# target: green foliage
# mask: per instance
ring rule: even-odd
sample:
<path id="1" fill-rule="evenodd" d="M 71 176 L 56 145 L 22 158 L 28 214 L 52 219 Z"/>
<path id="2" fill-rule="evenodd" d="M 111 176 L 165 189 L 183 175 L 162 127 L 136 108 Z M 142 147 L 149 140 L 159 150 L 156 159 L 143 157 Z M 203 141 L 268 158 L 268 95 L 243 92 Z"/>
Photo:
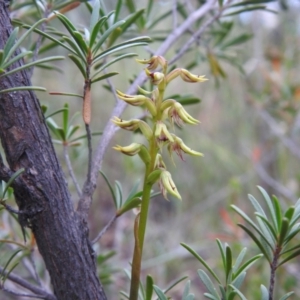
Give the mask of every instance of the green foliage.
<path id="1" fill-rule="evenodd" d="M 243 224 L 238 224 L 251 238 L 256 244 L 270 264 L 274 260 L 274 256 L 277 255 L 281 259 L 276 267 L 277 268 L 300 254 L 299 246 L 289 247 L 291 240 L 300 232 L 300 225 L 299 221 L 300 217 L 300 201 L 298 200 L 295 205 L 290 207 L 283 213 L 279 200 L 274 196 L 271 198 L 263 188 L 259 187 L 259 189 L 268 208 L 268 213 L 264 210 L 257 200 L 251 195 L 249 195 L 249 199 L 255 210 L 256 220 L 257 224 L 246 214 L 236 206 L 232 204 L 232 207 L 246 222 L 252 228 L 250 229 Z"/>
<path id="2" fill-rule="evenodd" d="M 219 248 L 223 264 L 224 280 L 223 284 L 219 276 L 214 272 L 200 255 L 188 245 L 182 243 L 181 245 L 185 248 L 205 267 L 208 272 L 208 274 L 203 270 L 198 270 L 198 274 L 201 280 L 206 287 L 209 293 L 203 293 L 206 298 L 217 300 L 233 300 L 238 295 L 242 300 L 246 298 L 245 297 L 240 290 L 245 278 L 246 272 L 258 259 L 262 257 L 261 253 L 247 260 L 243 263 L 244 258 L 248 248 L 244 248 L 239 254 L 234 263 L 233 264 L 232 257 L 232 250 L 228 244 L 223 245 L 217 238 L 217 243 Z M 220 291 L 219 293 L 208 275 L 209 273 L 214 279 L 217 283 Z"/>

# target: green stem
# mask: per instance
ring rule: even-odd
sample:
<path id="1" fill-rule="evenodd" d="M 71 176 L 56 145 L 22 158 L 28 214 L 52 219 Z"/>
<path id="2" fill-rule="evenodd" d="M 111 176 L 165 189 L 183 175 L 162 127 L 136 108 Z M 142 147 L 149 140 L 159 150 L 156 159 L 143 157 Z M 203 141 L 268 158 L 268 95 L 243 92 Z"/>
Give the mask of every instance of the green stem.
<path id="1" fill-rule="evenodd" d="M 134 230 L 135 240 L 135 244 L 133 256 L 131 278 L 130 295 L 129 300 L 137 300 L 138 298 L 139 285 L 140 281 L 141 265 L 144 241 L 146 229 L 148 213 L 150 201 L 150 197 L 152 185 L 147 183 L 148 176 L 153 170 L 157 153 L 158 152 L 155 141 L 154 136 L 153 139 L 150 143 L 150 151 L 151 159 L 150 163 L 146 167 L 143 188 L 143 193 L 141 206 L 140 213 L 137 220 L 139 219 L 138 224 Z"/>

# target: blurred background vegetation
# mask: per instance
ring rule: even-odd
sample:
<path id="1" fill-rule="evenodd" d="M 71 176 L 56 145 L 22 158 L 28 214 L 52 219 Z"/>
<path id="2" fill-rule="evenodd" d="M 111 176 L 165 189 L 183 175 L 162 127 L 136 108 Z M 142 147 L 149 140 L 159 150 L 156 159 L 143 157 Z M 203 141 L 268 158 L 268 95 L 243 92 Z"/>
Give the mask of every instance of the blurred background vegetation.
<path id="1" fill-rule="evenodd" d="M 235 203 L 251 215 L 251 209 L 247 200 L 247 193 L 260 198 L 256 185 L 263 186 L 270 194 L 274 194 L 287 206 L 295 202 L 300 194 L 300 140 L 299 136 L 300 126 L 300 8 L 299 1 L 271 3 L 270 8 L 279 13 L 254 11 L 222 18 L 211 26 L 195 46 L 175 64 L 179 67 L 188 67 L 193 73 L 205 76 L 210 80 L 202 84 L 182 85 L 176 80 L 167 88 L 167 95 L 191 94 L 201 99 L 201 104 L 186 106 L 187 111 L 201 121 L 200 125 L 190 128 L 187 135 L 185 128 L 176 128 L 176 132 L 192 149 L 205 153 L 203 158 L 185 157 L 185 162 L 174 156 L 175 167 L 170 159 L 166 159 L 178 189 L 183 200 L 171 199 L 167 202 L 161 195 L 152 199 L 144 252 L 143 273 L 152 275 L 156 283 L 162 288 L 183 275 L 188 275 L 192 281 L 192 291 L 200 300 L 205 290 L 200 281 L 196 271 L 200 266 L 179 243 L 184 242 L 194 247 L 209 263 L 216 270 L 221 264 L 215 238 L 228 243 L 238 252 L 245 246 L 249 249 L 249 256 L 259 253 L 248 237 L 236 224 L 240 219 L 228 206 Z M 133 247 L 133 231 L 134 213 L 130 212 L 120 217 L 96 245 L 100 272 L 109 299 L 119 299 L 119 291 L 128 289 L 129 281 L 122 269 L 130 269 Z M 126 157 L 111 149 L 116 144 L 125 145 L 132 142 L 132 134 L 119 130 L 112 141 L 103 163 L 102 170 L 111 182 L 120 181 L 126 196 L 136 181 L 141 180 L 143 164 L 135 157 Z M 32 81 L 35 85 L 44 86 L 50 91 L 82 93 L 82 76 L 71 62 L 67 59 L 55 65 L 62 70 L 58 72 L 35 68 Z M 90 215 L 90 233 L 91 239 L 114 217 L 115 209 L 109 189 L 101 176 Z M 92 131 L 101 131 L 109 120 L 115 101 L 113 95 L 100 83 L 93 88 Z M 267 285 L 269 274 L 262 259 L 249 270 L 242 290 L 249 299 L 259 299 L 259 284 Z M 41 104 L 47 105 L 49 112 L 62 108 L 65 103 L 69 103 L 70 115 L 75 115 L 74 124 L 80 124 L 84 135 L 84 125 L 78 113 L 81 109 L 81 98 L 51 96 L 44 93 L 38 93 Z M 119 71 L 119 75 L 111 79 L 113 86 L 125 92 L 130 82 L 142 69 L 132 57 L 113 65 L 108 71 Z M 279 287 L 285 291 L 295 290 L 296 294 L 293 299 L 300 299 L 299 280 L 299 258 L 279 270 Z M 173 24 L 172 14 L 168 14 L 153 32 L 149 29 L 141 33 L 155 38 L 147 50 L 141 47 L 133 50 L 142 58 L 149 58 L 149 49 L 156 49 Z M 84 183 L 87 166 L 87 145 L 83 142 L 81 146 L 70 149 L 71 161 L 79 182 Z M 84 25 L 89 19 L 89 14 L 84 5 L 66 14 L 75 23 Z M 155 1 L 150 20 L 172 10 L 173 1 Z M 12 228 L 17 228 L 6 211 L 2 211 L 1 236 L 12 234 Z M 57 152 L 76 202 L 77 196 L 65 164 L 61 145 L 55 145 Z M 126 109 L 123 118 L 142 115 L 140 110 L 131 107 Z M 170 295 L 179 300 L 183 287 L 179 284 Z M 187 14 L 194 5 L 193 1 L 181 1 Z M 67 55 L 61 48 L 54 48 L 51 54 Z M 39 272 L 44 273 L 42 259 L 36 261 Z M 114 8 L 115 1 L 106 2 L 108 12 Z M 177 43 L 178 48 L 186 42 L 187 37 L 182 37 Z M 61 114 L 52 118 L 61 126 Z M 146 6 L 146 1 L 137 1 L 139 8 Z M 115 254 L 105 262 L 105 254 L 110 255 L 112 250 Z M 58 20 L 54 20 L 52 26 L 61 27 Z M 135 134 L 135 141 L 141 141 L 141 135 Z M 173 56 L 172 50 L 166 56 L 167 61 Z M 124 10 L 120 13 L 124 18 L 129 12 Z M 128 31 L 128 37 L 134 37 L 134 32 Z M 183 13 L 178 17 L 185 19 Z M 191 65 L 196 60 L 195 68 Z M 98 138 L 94 137 L 95 146 Z M 6 258 L 1 253 L 1 260 Z"/>

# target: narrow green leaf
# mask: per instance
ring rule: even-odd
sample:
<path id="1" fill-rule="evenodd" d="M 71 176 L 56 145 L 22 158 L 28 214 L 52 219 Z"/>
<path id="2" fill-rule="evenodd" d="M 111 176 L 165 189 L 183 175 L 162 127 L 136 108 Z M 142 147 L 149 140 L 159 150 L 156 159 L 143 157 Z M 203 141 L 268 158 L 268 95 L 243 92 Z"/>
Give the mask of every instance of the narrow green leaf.
<path id="1" fill-rule="evenodd" d="M 140 184 L 140 180 L 138 180 L 131 189 L 127 198 L 125 202 L 126 204 L 126 201 L 130 200 L 131 198 L 136 197 L 137 190 Z"/>
<path id="2" fill-rule="evenodd" d="M 235 273 L 233 277 L 236 278 L 243 272 L 245 272 L 259 259 L 264 255 L 262 254 L 258 254 L 247 261 L 239 268 L 238 269 L 236 273 Z"/>
<path id="3" fill-rule="evenodd" d="M 256 5 L 258 6 L 247 7 L 230 13 L 222 15 L 222 17 L 226 17 L 231 16 L 238 14 L 240 14 L 244 12 L 247 12 L 255 10 L 265 10 L 266 6 L 264 5 Z"/>
<path id="4" fill-rule="evenodd" d="M 242 272 L 233 280 L 231 284 L 235 286 L 238 290 L 239 289 L 244 281 L 244 280 L 246 276 L 246 272 L 244 272 L 246 271 Z"/>
<path id="5" fill-rule="evenodd" d="M 219 250 L 221 254 L 222 261 L 224 270 L 226 269 L 226 262 L 225 251 L 223 246 L 220 240 L 218 239 L 216 239 L 217 244 L 219 248 Z"/>
<path id="6" fill-rule="evenodd" d="M 3 93 L 18 91 L 25 90 L 30 90 L 41 91 L 45 92 L 46 90 L 46 89 L 42 87 L 32 86 L 22 86 L 20 87 L 15 87 L 2 90 L 0 90 L 0 94 Z"/>
<path id="7" fill-rule="evenodd" d="M 289 298 L 290 296 L 294 294 L 293 290 L 292 292 L 290 292 L 280 298 L 279 300 L 285 300 Z"/>
<path id="8" fill-rule="evenodd" d="M 295 210 L 295 208 L 296 207 L 293 206 L 289 207 L 285 213 L 284 217 L 290 221 L 291 221 L 292 218 Z"/>
<path id="9" fill-rule="evenodd" d="M 62 117 L 63 123 L 63 129 L 67 136 L 68 129 L 69 115 L 69 106 L 67 102 L 64 106 L 65 109 L 64 109 Z"/>
<path id="10" fill-rule="evenodd" d="M 72 93 L 58 92 L 49 92 L 50 95 L 61 96 L 67 96 L 76 97 L 83 98 L 83 96 L 79 94 Z"/>
<path id="11" fill-rule="evenodd" d="M 153 287 L 157 295 L 159 300 L 168 300 L 166 296 L 165 296 L 163 292 L 158 286 L 154 285 L 153 286 Z"/>
<path id="12" fill-rule="evenodd" d="M 4 266 L 3 269 L 3 270 L 0 277 L 4 278 L 5 276 L 6 269 L 7 269 L 10 263 L 17 254 L 21 251 L 23 250 L 21 249 L 19 249 L 15 251 L 11 256 Z"/>
<path id="13" fill-rule="evenodd" d="M 75 64 L 83 76 L 85 80 L 87 78 L 86 71 L 85 67 L 83 66 L 82 61 L 77 55 L 72 54 L 68 54 L 68 56 Z"/>
<path id="14" fill-rule="evenodd" d="M 225 288 L 221 285 L 219 285 L 219 287 L 221 294 L 221 299 L 226 299 L 226 293 Z"/>
<path id="15" fill-rule="evenodd" d="M 125 3 L 129 11 L 130 12 L 132 13 L 136 11 L 136 8 L 133 0 L 125 0 Z"/>
<path id="16" fill-rule="evenodd" d="M 152 10 L 153 4 L 153 0 L 148 0 L 148 2 L 146 12 L 146 20 L 149 20 L 149 17 Z"/>
<path id="17" fill-rule="evenodd" d="M 166 293 L 171 290 L 171 289 L 177 285 L 181 282 L 187 279 L 189 277 L 187 276 L 182 276 L 184 277 L 180 277 L 180 278 L 175 280 L 175 281 L 170 283 L 167 287 L 168 288 L 164 289 L 164 293 Z"/>
<path id="18" fill-rule="evenodd" d="M 93 63 L 95 63 L 101 59 L 102 59 L 107 56 L 115 52 L 120 51 L 127 48 L 137 46 L 144 46 L 148 45 L 148 43 L 143 41 L 144 42 L 131 42 L 127 41 L 127 42 L 122 43 L 114 46 L 102 52 L 94 58 Z"/>
<path id="19" fill-rule="evenodd" d="M 209 299 L 214 300 L 219 300 L 219 298 L 217 298 L 214 296 L 208 293 L 204 293 L 204 296 Z"/>
<path id="20" fill-rule="evenodd" d="M 67 30 L 72 37 L 73 37 L 73 33 L 78 30 L 77 29 L 76 26 L 64 15 L 58 12 L 54 12 L 57 17 L 61 22 Z"/>
<path id="21" fill-rule="evenodd" d="M 288 220 L 285 216 L 282 220 L 281 227 L 281 229 L 278 240 L 278 246 L 282 246 L 285 240 L 287 234 L 289 230 L 289 218 Z"/>
<path id="22" fill-rule="evenodd" d="M 233 46 L 239 45 L 246 42 L 247 41 L 253 37 L 253 35 L 251 34 L 242 34 L 237 37 L 235 37 L 235 38 L 224 43 L 221 47 L 221 49 L 223 49 Z"/>
<path id="23" fill-rule="evenodd" d="M 46 21 L 45 17 L 29 27 L 31 28 L 23 34 L 12 47 L 10 47 L 8 52 L 5 56 L 4 63 L 10 58 L 17 49 L 18 48 L 19 48 L 21 44 L 28 36 L 34 29 L 42 23 Z"/>
<path id="24" fill-rule="evenodd" d="M 214 272 L 207 264 L 201 256 L 195 252 L 192 248 L 187 245 L 183 243 L 179 243 L 185 248 L 198 260 L 207 270 L 215 279 L 220 285 L 221 283 L 221 282 L 217 276 Z"/>
<path id="25" fill-rule="evenodd" d="M 113 188 L 104 172 L 103 173 L 100 169 L 99 171 L 103 177 L 107 185 L 108 186 L 112 196 L 114 203 L 116 208 L 118 208 L 116 200 L 116 195 Z"/>
<path id="26" fill-rule="evenodd" d="M 113 31 L 114 30 L 123 24 L 124 24 L 125 21 L 121 20 L 114 24 L 105 31 L 99 40 L 96 44 L 92 49 L 92 51 L 94 54 L 99 50 L 102 45 L 107 39 L 109 36 Z"/>
<path id="27" fill-rule="evenodd" d="M 273 0 L 246 0 L 245 1 L 239 2 L 234 4 L 230 6 L 231 8 L 234 7 L 249 5 L 262 4 L 266 3 L 273 2 Z"/>
<path id="28" fill-rule="evenodd" d="M 141 18 L 144 12 L 144 9 L 142 9 L 128 16 L 124 19 L 125 23 L 121 26 L 120 27 L 121 30 L 117 30 L 119 31 L 115 32 L 117 29 L 113 32 L 116 34 L 112 34 L 109 40 L 107 47 L 109 47 L 114 44 L 114 43 L 120 35 L 126 31 L 129 27 Z"/>
<path id="29" fill-rule="evenodd" d="M 92 32 L 94 29 L 99 19 L 100 15 L 100 1 L 98 0 L 94 0 L 92 6 L 92 13 L 91 17 L 90 22 L 89 32 Z"/>
<path id="30" fill-rule="evenodd" d="M 56 111 L 55 111 L 47 116 L 45 116 L 45 119 L 47 119 L 51 117 L 64 111 L 65 109 L 66 108 L 61 108 L 63 109 L 60 109 Z M 46 112 L 47 111 L 43 111 L 44 115 Z"/>
<path id="31" fill-rule="evenodd" d="M 127 212 L 141 205 L 142 200 L 140 200 L 142 199 L 138 197 L 136 198 L 132 198 L 125 202 L 123 206 L 118 209 L 116 214 L 118 217 Z"/>
<path id="32" fill-rule="evenodd" d="M 276 218 L 276 222 L 278 225 L 279 226 L 281 226 L 282 217 L 281 206 L 280 208 L 280 203 L 277 197 L 273 195 L 272 197 L 273 205 L 275 212 Z M 281 229 L 282 228 L 278 227 L 278 233 L 281 230 Z"/>
<path id="33" fill-rule="evenodd" d="M 70 141 L 68 142 L 73 142 L 78 141 L 78 140 L 87 138 L 87 134 L 83 134 L 85 135 L 82 135 L 74 139 L 73 139 Z M 96 136 L 101 135 L 104 133 L 102 132 L 92 132 L 92 136 Z"/>
<path id="34" fill-rule="evenodd" d="M 1 60 L 1 64 L 2 66 L 2 62 L 7 59 L 8 60 L 12 54 L 13 52 L 8 56 L 10 52 L 10 51 L 15 43 L 18 36 L 19 31 L 19 27 L 16 27 L 11 33 L 8 39 L 7 40 L 2 53 L 3 53 Z"/>
<path id="35" fill-rule="evenodd" d="M 4 50 L 2 49 L 0 49 L 0 68 L 2 68 L 2 63 L 4 59 Z"/>
<path id="36" fill-rule="evenodd" d="M 146 280 L 146 287 L 145 296 L 145 300 L 150 300 L 152 299 L 153 289 L 153 282 L 154 284 L 153 278 L 149 275 L 147 275 Z M 123 1 L 118 1 L 121 2 Z"/>
<path id="37" fill-rule="evenodd" d="M 292 251 L 296 250 L 300 248 L 300 244 L 299 244 L 295 246 L 285 250 L 286 251 L 281 252 L 281 256 L 282 256 Z"/>
<path id="38" fill-rule="evenodd" d="M 212 295 L 214 297 L 221 300 L 211 280 L 206 273 L 202 270 L 198 270 L 197 272 L 201 280 L 206 287 L 207 289 Z"/>
<path id="39" fill-rule="evenodd" d="M 267 288 L 263 285 L 260 286 L 262 296 L 261 299 L 262 300 L 269 300 L 269 293 Z"/>
<path id="40" fill-rule="evenodd" d="M 158 23 L 162 21 L 166 21 L 166 18 L 172 14 L 172 10 L 170 10 L 168 11 L 157 18 L 152 22 L 149 25 L 148 23 L 147 29 L 149 30 L 155 27 Z"/>
<path id="41" fill-rule="evenodd" d="M 268 238 L 269 237 L 265 236 L 265 232 L 262 232 L 260 228 L 258 228 L 256 224 L 240 209 L 234 205 L 231 205 L 231 206 L 239 215 L 243 217 L 244 220 L 248 222 L 248 224 L 252 226 L 253 228 L 260 236 L 268 245 L 272 250 L 272 248 L 273 246 L 268 239 Z"/>
<path id="42" fill-rule="evenodd" d="M 2 197 L 5 198 L 6 193 L 8 190 L 8 189 L 16 178 L 26 170 L 24 168 L 20 168 L 22 169 L 17 170 L 10 178 L 7 183 L 3 192 Z"/>
<path id="43" fill-rule="evenodd" d="M 116 200 L 118 207 L 117 205 L 118 210 L 123 204 L 123 191 L 122 186 L 120 182 L 116 180 L 115 183 L 115 190 Z"/>
<path id="44" fill-rule="evenodd" d="M 93 28 L 91 32 L 90 41 L 89 46 L 90 44 L 90 48 L 93 48 L 93 46 L 97 37 L 98 34 L 100 30 L 104 24 L 107 20 L 107 17 L 105 16 L 101 18 L 100 18 Z"/>
<path id="45" fill-rule="evenodd" d="M 91 79 L 91 84 L 92 84 L 99 81 L 109 78 L 118 74 L 120 73 L 116 72 L 109 72 L 111 73 L 107 73 L 92 80 Z"/>
<path id="46" fill-rule="evenodd" d="M 66 36 L 64 36 L 63 39 L 65 41 L 72 47 L 75 52 L 75 56 L 76 54 L 82 61 L 82 62 L 86 64 L 86 57 L 82 50 L 75 41 L 70 38 Z"/>
<path id="47" fill-rule="evenodd" d="M 190 288 L 191 283 L 190 280 L 188 280 L 185 285 L 183 293 L 182 300 L 186 299 L 187 298 L 189 294 Z"/>
<path id="48" fill-rule="evenodd" d="M 116 4 L 114 16 L 114 20 L 113 23 L 116 23 L 118 21 L 120 12 L 121 10 L 122 4 L 122 0 L 118 0 Z"/>
<path id="49" fill-rule="evenodd" d="M 265 248 L 261 242 L 247 227 L 242 224 L 238 224 L 238 226 L 242 228 L 252 239 L 262 252 L 266 258 L 269 262 L 270 264 L 272 260 L 269 254 L 267 249 L 265 249 Z"/>
<path id="50" fill-rule="evenodd" d="M 262 220 L 267 227 L 267 229 L 264 230 L 267 231 L 266 235 L 272 234 L 272 238 L 271 235 L 268 239 L 269 241 L 273 241 L 273 244 L 276 240 L 277 242 L 277 232 L 275 232 L 275 230 L 273 226 L 268 219 L 264 216 L 258 213 L 255 213 L 255 214 L 257 218 L 258 219 Z M 267 230 L 268 229 L 268 232 Z"/>
<path id="51" fill-rule="evenodd" d="M 284 244 L 286 244 L 295 236 L 300 232 L 300 224 L 298 223 L 294 225 L 288 234 L 285 240 Z M 290 226 L 291 228 L 291 223 Z"/>
<path id="52" fill-rule="evenodd" d="M 241 291 L 238 290 L 240 289 L 238 289 L 233 285 L 230 284 L 229 286 L 236 292 L 241 299 L 242 300 L 247 300 L 247 298 L 243 295 Z"/>
<path id="53" fill-rule="evenodd" d="M 227 245 L 225 249 L 225 255 L 226 267 L 225 272 L 226 278 L 226 282 L 229 282 L 229 275 L 232 270 L 232 255 L 231 248 Z"/>
<path id="54" fill-rule="evenodd" d="M 49 57 L 40 59 L 29 63 L 21 66 L 19 67 L 4 73 L 5 74 L 1 74 L 0 77 L 7 76 L 15 73 L 24 69 L 26 69 L 33 66 L 46 62 L 57 60 L 62 60 L 65 58 L 62 56 L 52 56 L 54 57 Z"/>
<path id="55" fill-rule="evenodd" d="M 106 68 L 111 65 L 120 60 L 131 57 L 137 56 L 137 54 L 135 53 L 129 53 L 125 54 L 118 56 L 114 59 L 103 65 L 98 69 L 97 68 L 97 72 L 92 76 L 92 78 L 94 77 Z"/>
<path id="56" fill-rule="evenodd" d="M 298 249 L 298 250 L 294 252 L 281 261 L 278 265 L 277 268 L 290 260 L 300 255 L 300 249 Z"/>
<path id="57" fill-rule="evenodd" d="M 82 51 L 85 55 L 86 56 L 88 52 L 88 44 L 87 46 L 86 42 L 83 37 L 80 33 L 81 32 L 75 31 L 74 30 L 73 35 L 75 40 L 78 46 Z"/>
<path id="58" fill-rule="evenodd" d="M 35 32 L 50 40 L 66 49 L 76 55 L 77 55 L 77 52 L 75 51 L 67 45 L 48 34 L 36 28 L 35 27 L 34 32 Z M 25 25 L 22 27 L 26 28 L 30 28 L 30 26 Z"/>
<path id="59" fill-rule="evenodd" d="M 234 264 L 232 269 L 233 275 L 236 274 L 236 273 L 240 266 L 242 262 L 247 251 L 247 248 L 243 248 L 239 255 L 238 256 Z"/>
<path id="60" fill-rule="evenodd" d="M 24 51 L 26 52 L 21 52 L 21 53 L 15 56 L 10 60 L 9 60 L 1 66 L 5 69 L 6 69 L 11 65 L 22 58 L 23 58 L 28 55 L 32 54 L 32 52 L 30 51 Z"/>
<path id="61" fill-rule="evenodd" d="M 77 131 L 80 129 L 80 125 L 75 125 L 77 126 L 69 126 L 68 129 L 67 136 L 67 140 L 71 140 L 70 139 L 75 133 Z"/>

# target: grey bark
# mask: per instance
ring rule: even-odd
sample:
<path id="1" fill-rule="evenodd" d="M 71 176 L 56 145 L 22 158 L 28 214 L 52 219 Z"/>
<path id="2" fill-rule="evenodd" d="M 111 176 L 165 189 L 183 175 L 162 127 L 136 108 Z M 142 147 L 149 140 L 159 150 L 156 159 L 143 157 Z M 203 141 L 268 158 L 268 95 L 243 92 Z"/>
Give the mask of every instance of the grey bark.
<path id="1" fill-rule="evenodd" d="M 21 225 L 30 227 L 35 237 L 40 252 L 45 262 L 46 267 L 50 275 L 54 293 L 57 299 L 71 300 L 107 299 L 97 275 L 94 254 L 88 239 L 88 228 L 86 222 L 74 210 L 70 195 L 64 175 L 57 159 L 39 102 L 33 91 L 19 91 L 0 94 L 0 137 L 10 171 L 0 162 L 0 179 L 7 180 L 9 174 L 21 168 L 25 168 L 25 172 L 16 180 L 13 187 L 17 204 L 20 210 L 24 212 L 20 217 Z M 0 90 L 18 86 L 30 86 L 31 82 L 26 71 L 22 71 L 9 76 L 0 78 Z M 12 30 L 8 11 L 4 1 L 0 1 L 0 49 L 3 49 L 4 45 Z M 19 66 L 23 62 L 18 62 L 14 67 Z"/>

